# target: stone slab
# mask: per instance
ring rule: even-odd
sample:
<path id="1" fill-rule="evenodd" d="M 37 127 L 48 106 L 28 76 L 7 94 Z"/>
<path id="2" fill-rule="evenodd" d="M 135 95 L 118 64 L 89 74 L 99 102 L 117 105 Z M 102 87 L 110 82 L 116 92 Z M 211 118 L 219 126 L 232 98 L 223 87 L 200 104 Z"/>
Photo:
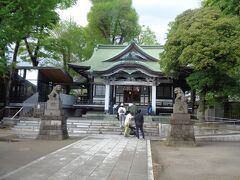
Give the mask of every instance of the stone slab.
<path id="1" fill-rule="evenodd" d="M 51 100 L 48 100 L 46 105 L 46 109 L 53 110 L 57 110 L 62 109 L 62 104 L 60 99 L 53 100 L 49 99 Z"/>
<path id="2" fill-rule="evenodd" d="M 188 112 L 188 106 L 186 102 L 175 102 L 175 104 L 173 106 L 173 113 L 182 113 L 187 114 Z"/>
<path id="3" fill-rule="evenodd" d="M 190 114 L 186 113 L 187 114 L 181 113 L 172 113 L 171 115 L 171 119 L 180 120 L 184 120 L 188 121 L 186 120 L 190 121 L 191 117 L 190 118 Z"/>
<path id="4" fill-rule="evenodd" d="M 58 116 L 62 116 L 63 115 L 62 111 L 56 110 L 47 109 L 44 111 L 44 115 L 47 116 L 53 116 L 51 117 Z"/>
<path id="5" fill-rule="evenodd" d="M 63 116 L 64 115 L 56 116 L 48 115 L 44 115 L 42 118 L 42 120 L 64 120 L 67 118 Z"/>

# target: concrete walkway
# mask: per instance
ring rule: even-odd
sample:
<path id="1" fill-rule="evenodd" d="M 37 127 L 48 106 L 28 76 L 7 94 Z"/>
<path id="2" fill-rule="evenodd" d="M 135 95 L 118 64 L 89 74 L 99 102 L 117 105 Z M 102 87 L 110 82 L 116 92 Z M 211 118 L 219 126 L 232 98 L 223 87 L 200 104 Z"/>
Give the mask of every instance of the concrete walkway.
<path id="1" fill-rule="evenodd" d="M 132 137 L 126 138 L 119 135 L 93 135 L 87 137 L 48 155 L 34 161 L 29 164 L 3 176 L 0 179 L 13 180 L 61 180 L 65 179 L 70 180 L 70 179 L 75 180 L 77 179 L 82 180 L 145 180 L 152 178 L 151 163 L 148 165 L 149 158 L 151 159 L 148 148 L 149 148 L 149 140 L 138 140 Z"/>

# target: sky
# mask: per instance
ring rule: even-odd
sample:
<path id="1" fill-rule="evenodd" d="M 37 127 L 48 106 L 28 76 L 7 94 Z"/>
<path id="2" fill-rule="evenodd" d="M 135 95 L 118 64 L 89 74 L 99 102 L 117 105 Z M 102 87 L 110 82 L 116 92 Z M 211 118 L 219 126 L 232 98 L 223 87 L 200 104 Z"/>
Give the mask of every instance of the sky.
<path id="1" fill-rule="evenodd" d="M 192 9 L 200 7 L 201 0 L 132 0 L 133 6 L 136 10 L 139 16 L 139 24 L 142 25 L 149 26 L 155 33 L 159 42 L 163 45 L 165 43 L 168 30 L 168 26 L 169 22 L 174 21 L 175 17 L 184 11 L 188 9 Z M 63 20 L 68 20 L 72 19 L 80 25 L 85 27 L 87 24 L 87 14 L 91 8 L 91 4 L 89 0 L 78 0 L 76 5 L 66 10 L 59 11 L 60 17 Z"/>

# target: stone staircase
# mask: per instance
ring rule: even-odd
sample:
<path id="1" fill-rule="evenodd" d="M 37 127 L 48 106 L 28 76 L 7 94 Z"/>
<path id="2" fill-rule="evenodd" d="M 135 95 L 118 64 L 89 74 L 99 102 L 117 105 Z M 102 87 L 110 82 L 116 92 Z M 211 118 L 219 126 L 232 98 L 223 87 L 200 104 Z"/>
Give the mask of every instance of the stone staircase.
<path id="1" fill-rule="evenodd" d="M 18 120 L 18 122 L 12 129 L 15 135 L 16 134 L 19 138 L 34 139 L 37 137 L 39 131 L 41 120 L 40 118 L 26 117 L 20 117 Z"/>
<path id="2" fill-rule="evenodd" d="M 81 120 L 78 118 L 70 118 L 67 120 L 67 124 L 69 135 L 72 136 L 78 136 L 84 134 L 123 134 L 123 128 L 122 130 L 119 126 L 119 122 L 116 120 Z M 146 122 L 144 125 L 144 129 L 146 137 L 147 136 L 157 136 L 159 135 L 158 130 L 158 123 L 150 122 Z"/>
<path id="3" fill-rule="evenodd" d="M 84 116 L 80 118 L 81 117 L 69 118 L 67 120 L 67 125 L 69 136 L 73 136 L 75 137 L 79 136 L 83 136 L 91 134 L 111 134 L 118 135 L 123 134 L 123 130 L 119 126 L 119 122 L 116 118 L 115 115 L 102 115 L 104 116 L 99 116 L 98 119 L 94 116 Z M 33 139 L 37 137 L 39 131 L 40 123 L 40 118 L 37 118 L 21 117 L 18 123 L 11 129 L 13 129 L 15 134 L 20 138 L 29 138 Z M 159 136 L 159 132 L 158 123 L 156 122 L 149 122 L 149 121 L 144 123 L 144 126 L 145 136 Z"/>

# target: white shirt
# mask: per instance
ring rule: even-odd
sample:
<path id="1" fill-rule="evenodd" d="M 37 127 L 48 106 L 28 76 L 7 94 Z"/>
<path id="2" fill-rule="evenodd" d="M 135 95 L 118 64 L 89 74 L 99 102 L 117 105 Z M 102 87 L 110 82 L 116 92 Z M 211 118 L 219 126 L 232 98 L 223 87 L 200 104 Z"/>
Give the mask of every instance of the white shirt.
<path id="1" fill-rule="evenodd" d="M 127 115 L 125 119 L 125 126 L 129 126 L 133 117 L 130 113 L 128 114 Z"/>
<path id="2" fill-rule="evenodd" d="M 119 107 L 118 112 L 120 114 L 125 114 L 126 113 L 126 109 L 123 107 Z M 123 111 L 123 113 L 120 112 Z"/>

